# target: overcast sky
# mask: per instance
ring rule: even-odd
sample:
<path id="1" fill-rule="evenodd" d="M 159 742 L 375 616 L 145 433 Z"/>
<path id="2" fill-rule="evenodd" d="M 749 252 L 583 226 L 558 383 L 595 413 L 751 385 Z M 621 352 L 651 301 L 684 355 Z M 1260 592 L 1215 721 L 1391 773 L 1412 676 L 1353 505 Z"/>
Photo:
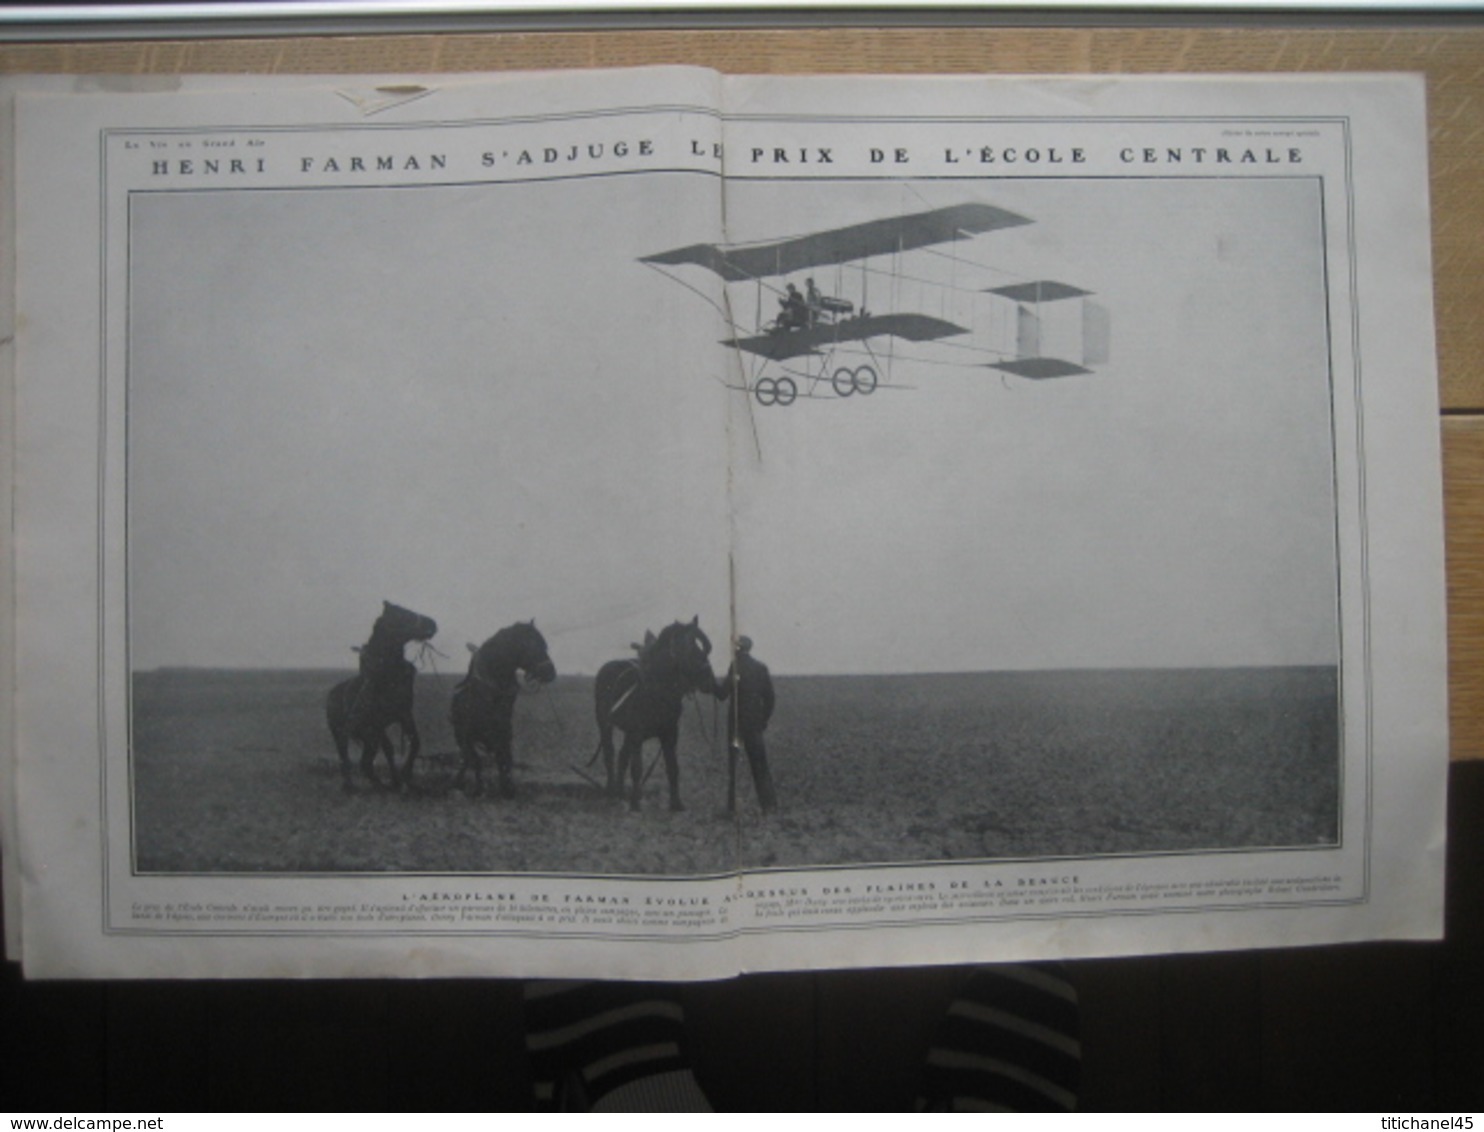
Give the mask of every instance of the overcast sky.
<path id="1" fill-rule="evenodd" d="M 996 182 L 971 195 L 1033 219 L 1034 224 L 985 235 L 956 251 L 994 269 L 977 276 L 963 264 L 904 257 L 902 274 L 957 273 L 958 284 L 1049 278 L 1090 289 L 1112 317 L 1112 360 L 1092 374 L 1033 383 L 986 369 L 893 364 L 893 378 L 917 388 L 755 413 L 758 462 L 745 461 L 739 531 L 739 621 L 760 640 L 789 639 L 812 668 L 856 664 L 941 669 L 1333 663 L 1337 657 L 1333 493 L 1317 184 L 1312 181 L 1132 181 Z M 959 202 L 967 186 L 845 186 L 789 197 L 770 185 L 733 185 L 728 217 L 762 215 L 785 231 L 805 230 L 831 210 L 844 221 Z M 973 341 L 992 342 L 995 310 L 981 302 Z M 932 288 L 919 288 L 916 297 L 931 314 Z"/>
<path id="2" fill-rule="evenodd" d="M 720 645 L 727 633 L 729 549 L 735 549 L 739 624 L 778 673 L 1335 662 L 1335 566 L 1317 189 L 1307 181 L 1034 181 L 937 184 L 731 184 L 726 206 L 732 239 L 762 239 L 977 199 L 1035 221 L 959 248 L 995 281 L 1050 277 L 1091 289 L 1112 316 L 1112 360 L 1093 375 L 1040 383 L 925 363 L 957 355 L 929 349 L 890 367 L 895 390 L 763 410 L 725 387 L 733 363 L 716 310 L 693 291 L 719 285 L 699 267 L 667 278 L 637 262 L 641 256 L 717 236 L 717 182 L 694 174 L 438 189 L 183 193 L 136 196 L 131 218 L 130 483 L 130 636 L 133 665 L 349 666 L 384 598 L 435 616 L 450 667 L 462 667 L 463 646 L 514 620 L 536 617 L 561 671 L 591 671 L 651 628 L 698 614 Z M 975 319 L 971 344 L 1003 332 L 982 308 L 942 310 L 943 288 L 901 282 L 869 305 Z M 972 269 L 927 258 L 901 273 L 962 284 Z"/>
<path id="3" fill-rule="evenodd" d="M 462 669 L 465 641 L 478 642 L 512 621 L 535 617 L 562 668 L 592 670 L 649 628 L 696 615 L 724 642 L 727 596 L 723 391 L 676 364 L 677 355 L 704 356 L 718 335 L 694 316 L 663 322 L 654 313 L 677 299 L 670 284 L 634 262 L 679 231 L 714 227 L 715 186 L 701 177 L 573 181 L 560 186 L 560 207 L 547 207 L 554 187 L 188 194 L 144 198 L 135 203 L 130 421 L 131 644 L 134 665 L 348 665 L 385 598 L 433 616 L 441 624 L 436 643 Z"/>

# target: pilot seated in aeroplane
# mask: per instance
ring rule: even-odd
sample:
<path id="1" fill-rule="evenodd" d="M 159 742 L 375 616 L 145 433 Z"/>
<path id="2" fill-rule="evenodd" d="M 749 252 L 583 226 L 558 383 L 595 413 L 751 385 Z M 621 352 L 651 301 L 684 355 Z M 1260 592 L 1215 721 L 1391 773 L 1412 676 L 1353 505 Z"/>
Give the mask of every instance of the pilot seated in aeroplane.
<path id="1" fill-rule="evenodd" d="M 811 314 L 807 301 L 794 284 L 788 283 L 784 296 L 779 299 L 781 310 L 775 325 L 780 330 L 806 329 L 811 324 Z"/>

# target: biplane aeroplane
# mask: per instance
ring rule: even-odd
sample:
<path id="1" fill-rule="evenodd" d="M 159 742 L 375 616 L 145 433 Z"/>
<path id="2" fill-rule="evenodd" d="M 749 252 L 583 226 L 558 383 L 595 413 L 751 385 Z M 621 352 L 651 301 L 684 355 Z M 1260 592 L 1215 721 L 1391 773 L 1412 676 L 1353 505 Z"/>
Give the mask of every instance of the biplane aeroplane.
<path id="1" fill-rule="evenodd" d="M 1091 300 L 1088 290 L 1049 280 L 1002 280 L 1005 274 L 969 256 L 975 237 L 1032 223 L 1031 219 L 985 203 L 965 203 L 766 242 L 736 245 L 696 244 L 644 257 L 640 261 L 677 279 L 680 268 L 697 267 L 714 272 L 726 285 L 749 285 L 756 290 L 755 319 L 750 332 L 739 329 L 731 295 L 723 312 L 735 334 L 720 343 L 754 359 L 738 387 L 764 405 L 789 405 L 801 397 L 847 397 L 890 386 L 893 363 L 904 360 L 897 344 L 943 344 L 938 357 L 913 356 L 914 363 L 987 367 L 1035 380 L 1091 373 L 1091 366 L 1106 361 L 1110 327 L 1106 310 Z M 1074 301 L 1080 308 L 1069 338 L 1077 360 L 1048 351 L 1043 305 Z M 921 296 L 924 308 L 934 291 L 940 312 L 895 310 L 885 314 L 868 309 L 874 284 L 884 304 L 899 305 L 908 291 Z M 804 279 L 804 290 L 787 277 L 834 268 L 830 294 L 819 289 L 812 275 Z M 765 294 L 777 300 L 777 313 L 768 315 Z"/>

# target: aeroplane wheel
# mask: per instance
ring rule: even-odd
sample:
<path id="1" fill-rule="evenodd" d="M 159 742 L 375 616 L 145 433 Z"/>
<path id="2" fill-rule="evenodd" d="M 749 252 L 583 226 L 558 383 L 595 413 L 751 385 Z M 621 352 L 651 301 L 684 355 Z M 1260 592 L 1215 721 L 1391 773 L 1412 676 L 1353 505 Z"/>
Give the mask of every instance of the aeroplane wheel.
<path id="1" fill-rule="evenodd" d="M 758 380 L 754 387 L 754 395 L 759 404 L 766 406 L 774 404 L 778 396 L 778 383 L 772 378 L 765 377 Z"/>
<path id="2" fill-rule="evenodd" d="M 774 401 L 777 405 L 784 406 L 792 404 L 797 396 L 797 385 L 790 377 L 780 377 L 776 383 Z"/>
<path id="3" fill-rule="evenodd" d="M 870 365 L 863 365 L 856 370 L 853 376 L 853 384 L 854 390 L 862 395 L 868 395 L 876 389 L 878 384 L 877 372 Z"/>
<path id="4" fill-rule="evenodd" d="M 849 368 L 841 367 L 835 371 L 832 380 L 833 389 L 840 397 L 848 397 L 856 390 L 857 386 L 855 375 Z"/>

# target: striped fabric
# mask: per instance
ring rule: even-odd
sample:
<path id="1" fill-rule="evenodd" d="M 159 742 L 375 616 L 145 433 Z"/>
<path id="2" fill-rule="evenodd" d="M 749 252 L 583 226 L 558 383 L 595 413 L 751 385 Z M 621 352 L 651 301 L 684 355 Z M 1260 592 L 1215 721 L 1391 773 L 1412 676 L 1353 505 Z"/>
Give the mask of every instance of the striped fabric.
<path id="1" fill-rule="evenodd" d="M 713 1112 L 712 1108 L 693 1073 L 689 1069 L 648 1076 L 615 1089 L 593 1105 L 593 1112 Z"/>
<path id="2" fill-rule="evenodd" d="M 940 1024 L 926 1062 L 917 1104 L 920 1111 L 1071 1111 L 1076 1108 L 1080 1074 L 1079 1010 L 1076 991 L 1060 968 L 1050 965 L 1006 965 L 977 969 L 959 991 Z"/>
<path id="3" fill-rule="evenodd" d="M 690 1069 L 683 1051 L 683 1010 L 672 989 L 661 984 L 543 981 L 525 983 L 524 999 L 526 1043 L 530 1056 L 536 1107 L 542 1110 L 583 1110 L 595 1106 L 614 1091 L 643 1080 Z"/>

